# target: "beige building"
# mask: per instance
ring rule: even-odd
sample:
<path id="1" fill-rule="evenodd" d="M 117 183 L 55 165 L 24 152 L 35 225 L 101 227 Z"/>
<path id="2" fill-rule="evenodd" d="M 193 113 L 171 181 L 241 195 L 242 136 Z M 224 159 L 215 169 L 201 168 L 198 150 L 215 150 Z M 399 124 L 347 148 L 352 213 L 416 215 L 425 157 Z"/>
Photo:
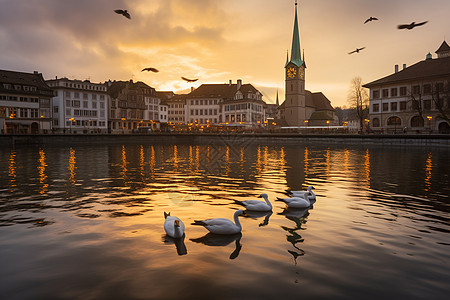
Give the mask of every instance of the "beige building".
<path id="1" fill-rule="evenodd" d="M 36 72 L 30 73 L 12 71 L 4 70 L 0 70 L 0 133 L 5 134 L 27 134 L 48 133 L 52 130 L 51 123 L 51 99 L 53 96 L 53 92 L 45 82 L 41 73 Z"/>
<path id="2" fill-rule="evenodd" d="M 393 74 L 366 84 L 363 86 L 370 89 L 370 105 L 369 110 L 370 126 L 373 130 L 383 132 L 400 132 L 417 133 L 421 132 L 434 133 L 450 133 L 449 119 L 450 115 L 450 46 L 444 41 L 436 52 L 438 58 L 432 58 L 431 52 L 427 54 L 425 59 L 409 67 L 404 66 L 401 71 L 396 64 Z"/>

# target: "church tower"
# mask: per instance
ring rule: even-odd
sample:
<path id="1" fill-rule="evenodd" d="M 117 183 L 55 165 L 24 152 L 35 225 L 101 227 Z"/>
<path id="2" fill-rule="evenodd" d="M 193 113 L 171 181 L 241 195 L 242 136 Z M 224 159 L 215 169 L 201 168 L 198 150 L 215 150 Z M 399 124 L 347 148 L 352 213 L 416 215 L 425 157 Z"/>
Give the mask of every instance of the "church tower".
<path id="1" fill-rule="evenodd" d="M 305 79 L 305 73 L 306 65 L 302 58 L 300 47 L 300 41 L 298 25 L 297 8 L 297 0 L 295 6 L 295 14 L 293 34 L 290 60 L 288 54 L 285 66 L 285 120 L 289 126 L 305 126 L 306 112 Z"/>

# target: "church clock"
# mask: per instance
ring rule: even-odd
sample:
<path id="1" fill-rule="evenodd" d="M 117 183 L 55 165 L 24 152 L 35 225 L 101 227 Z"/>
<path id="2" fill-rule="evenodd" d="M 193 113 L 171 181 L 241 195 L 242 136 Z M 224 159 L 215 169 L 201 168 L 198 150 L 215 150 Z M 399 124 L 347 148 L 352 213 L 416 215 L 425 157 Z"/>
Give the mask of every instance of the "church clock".
<path id="1" fill-rule="evenodd" d="M 288 68 L 287 71 L 287 77 L 290 78 L 295 78 L 297 74 L 297 71 L 295 67 L 292 66 Z"/>

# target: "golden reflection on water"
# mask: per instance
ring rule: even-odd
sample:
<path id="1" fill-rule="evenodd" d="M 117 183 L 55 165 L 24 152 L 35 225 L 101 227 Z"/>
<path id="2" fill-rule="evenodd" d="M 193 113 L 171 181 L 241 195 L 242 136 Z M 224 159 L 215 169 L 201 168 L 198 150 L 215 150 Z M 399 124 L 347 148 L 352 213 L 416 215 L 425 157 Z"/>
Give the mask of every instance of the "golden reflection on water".
<path id="1" fill-rule="evenodd" d="M 153 144 L 150 149 L 150 178 L 153 179 L 155 178 L 155 167 L 156 163 L 155 150 Z"/>
<path id="2" fill-rule="evenodd" d="M 343 164 L 346 172 L 347 170 L 348 172 L 349 166 L 349 159 L 350 153 L 348 149 L 345 149 L 344 152 L 344 160 Z"/>
<path id="3" fill-rule="evenodd" d="M 175 145 L 173 147 L 173 167 L 174 171 L 178 171 L 179 167 L 179 162 L 178 151 L 178 147 L 179 146 Z"/>
<path id="4" fill-rule="evenodd" d="M 325 162 L 326 176 L 330 176 L 331 159 L 331 153 L 330 149 L 327 149 L 326 151 L 325 158 L 326 158 Z"/>
<path id="5" fill-rule="evenodd" d="M 364 156 L 364 172 L 365 180 L 368 184 L 370 181 L 370 154 L 368 149 L 366 149 L 366 152 Z"/>
<path id="6" fill-rule="evenodd" d="M 47 176 L 45 173 L 47 165 L 46 160 L 46 158 L 44 150 L 40 149 L 39 152 L 39 162 L 38 169 L 40 182 L 41 186 L 40 190 L 40 194 L 45 194 L 48 188 L 48 183 L 46 182 Z"/>
<path id="7" fill-rule="evenodd" d="M 231 171 L 230 162 L 230 148 L 227 144 L 225 152 L 225 161 L 226 165 L 225 174 L 227 176 L 229 175 Z"/>
<path id="8" fill-rule="evenodd" d="M 69 158 L 69 162 L 68 169 L 70 173 L 69 182 L 73 184 L 77 183 L 76 182 L 76 177 L 75 179 L 76 173 L 76 169 L 77 169 L 76 165 L 76 161 L 75 150 L 72 148 L 70 148 Z"/>
<path id="9" fill-rule="evenodd" d="M 17 186 L 16 183 L 16 153 L 15 151 L 11 151 L 8 162 L 8 170 L 9 182 L 9 186 L 11 190 L 11 192 L 15 192 L 14 191 L 13 189 Z"/>
<path id="10" fill-rule="evenodd" d="M 432 155 L 433 154 L 429 153 L 426 161 L 425 176 L 425 192 L 426 192 L 430 191 L 431 187 L 432 168 Z"/>
<path id="11" fill-rule="evenodd" d="M 310 167 L 309 158 L 309 151 L 307 147 L 305 147 L 304 154 L 304 174 L 305 180 L 306 180 L 309 174 L 309 165 Z"/>
<path id="12" fill-rule="evenodd" d="M 122 145 L 121 156 L 121 172 L 122 178 L 124 182 L 127 182 L 128 163 L 127 160 L 127 154 L 126 150 L 125 145 Z"/>
<path id="13" fill-rule="evenodd" d="M 142 180 L 145 176 L 144 164 L 145 166 L 145 158 L 144 149 L 143 145 L 140 146 L 139 159 L 139 172 Z"/>

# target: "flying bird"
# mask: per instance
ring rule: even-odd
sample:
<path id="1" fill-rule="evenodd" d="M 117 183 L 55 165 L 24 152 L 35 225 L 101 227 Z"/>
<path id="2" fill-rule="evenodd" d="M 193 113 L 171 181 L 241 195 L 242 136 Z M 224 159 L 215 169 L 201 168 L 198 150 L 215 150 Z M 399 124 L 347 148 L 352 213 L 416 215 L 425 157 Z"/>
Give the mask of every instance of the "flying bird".
<path id="1" fill-rule="evenodd" d="M 362 50 L 366 48 L 364 47 L 360 48 L 355 48 L 357 49 L 348 53 L 349 54 L 358 53 Z"/>
<path id="2" fill-rule="evenodd" d="M 418 23 L 413 22 L 410 24 L 404 24 L 398 25 L 398 29 L 405 29 L 410 30 L 414 28 L 414 27 L 421 26 L 427 23 L 429 21 L 426 21 Z"/>
<path id="3" fill-rule="evenodd" d="M 198 80 L 198 78 L 196 79 L 189 79 L 185 77 L 180 77 L 187 82 L 192 83 L 190 82 L 194 82 Z"/>
<path id="4" fill-rule="evenodd" d="M 116 12 L 118 14 L 120 14 L 129 19 L 131 19 L 131 17 L 127 10 L 118 9 L 113 11 Z"/>
<path id="5" fill-rule="evenodd" d="M 377 20 L 379 19 L 375 17 L 371 17 L 367 19 L 364 23 L 365 24 L 371 21 Z"/>
<path id="6" fill-rule="evenodd" d="M 146 71 L 156 72 L 155 73 L 159 72 L 159 70 L 155 68 L 149 67 L 147 68 L 145 68 L 141 70 L 141 72 Z"/>

